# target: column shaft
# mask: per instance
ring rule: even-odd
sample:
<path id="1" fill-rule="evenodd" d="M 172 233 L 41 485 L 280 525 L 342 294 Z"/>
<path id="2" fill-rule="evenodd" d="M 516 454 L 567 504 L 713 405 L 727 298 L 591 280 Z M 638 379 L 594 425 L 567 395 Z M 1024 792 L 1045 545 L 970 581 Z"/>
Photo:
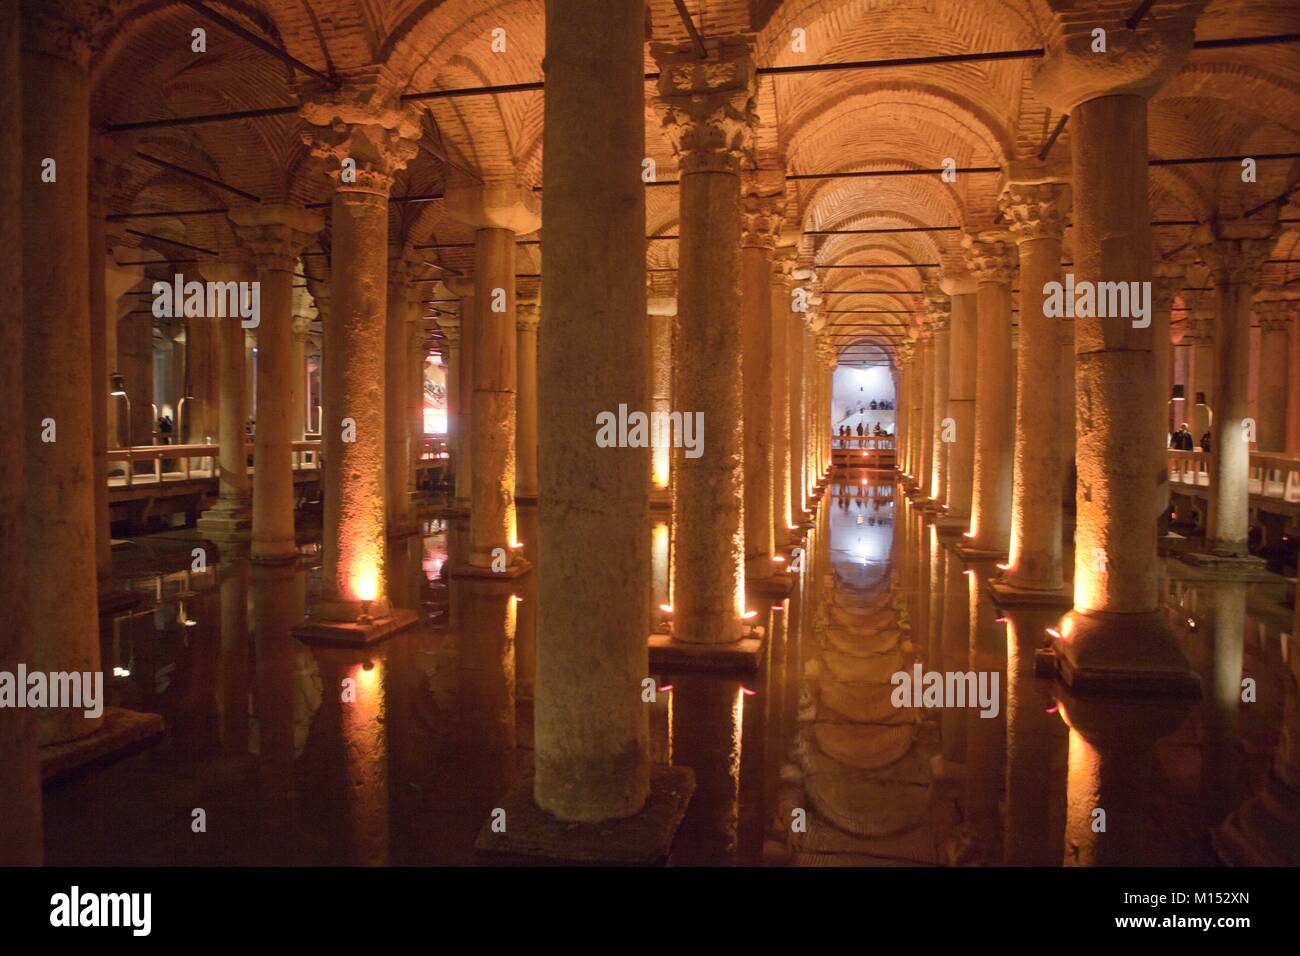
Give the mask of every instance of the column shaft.
<path id="1" fill-rule="evenodd" d="M 409 392 L 408 373 L 410 369 L 408 321 L 408 274 L 405 264 L 399 258 L 388 271 L 387 312 L 385 326 L 385 383 L 384 392 L 385 462 L 387 530 L 390 536 L 404 535 L 414 530 L 411 508 L 411 457 L 409 418 Z"/>
<path id="2" fill-rule="evenodd" d="M 933 383 L 932 412 L 930 430 L 931 438 L 929 499 L 941 505 L 946 501 L 947 493 L 950 442 L 945 440 L 947 432 L 945 421 L 950 418 L 949 404 L 950 396 L 950 337 L 948 304 L 946 301 L 932 305 L 931 320 L 933 339 Z"/>
<path id="3" fill-rule="evenodd" d="M 954 440 L 949 449 L 947 508 L 950 517 L 968 519 L 971 511 L 974 473 L 975 423 L 975 393 L 978 350 L 976 346 L 976 295 L 972 292 L 954 291 L 951 297 L 950 359 L 948 408 L 953 422 Z"/>
<path id="4" fill-rule="evenodd" d="M 639 684 L 646 675 L 649 579 L 647 449 L 601 447 L 595 441 L 596 416 L 624 404 L 642 410 L 648 397 L 643 185 L 639 175 L 645 144 L 643 60 L 645 17 L 644 2 L 592 5 L 584 0 L 554 0 L 546 4 L 546 84 L 543 177 L 547 206 L 547 261 L 563 265 L 546 276 L 542 308 L 548 330 L 539 343 L 540 531 L 538 653 L 535 698 L 535 801 L 543 810 L 568 821 L 629 817 L 642 809 L 649 791 L 649 709 L 640 701 Z"/>
<path id="5" fill-rule="evenodd" d="M 772 267 L 772 246 L 752 237 L 750 227 L 745 229 L 741 253 L 741 293 L 744 496 L 745 572 L 747 579 L 764 579 L 773 574 L 772 557 L 774 541 L 772 487 L 772 402 L 773 356 L 770 278 Z M 751 215 L 746 209 L 747 225 Z"/>
<path id="6" fill-rule="evenodd" d="M 789 429 L 790 491 L 791 523 L 798 524 L 803 520 L 806 501 L 805 463 L 803 451 L 804 431 L 804 379 L 803 348 L 804 326 L 801 316 L 789 314 L 787 308 L 785 329 L 787 337 Z"/>
<path id="7" fill-rule="evenodd" d="M 791 499 L 790 432 L 789 341 L 788 326 L 793 323 L 789 307 L 790 297 L 778 268 L 769 280 L 770 307 L 772 326 L 772 362 L 770 400 L 772 463 L 771 485 L 774 539 L 774 545 L 779 548 L 786 548 L 791 540 L 790 526 L 793 522 Z"/>
<path id="8" fill-rule="evenodd" d="M 515 498 L 534 501 L 538 494 L 537 348 L 538 336 L 538 305 L 534 302 L 522 302 L 517 305 L 517 409 L 516 438 L 518 466 L 516 479 Z"/>
<path id="9" fill-rule="evenodd" d="M 292 299 L 293 265 L 292 261 L 285 263 L 259 263 L 258 280 L 261 284 L 261 322 L 258 327 L 257 394 L 258 413 L 254 439 L 253 513 L 252 556 L 255 561 L 278 562 L 296 559 L 293 476 L 291 458 L 291 420 L 290 377 L 292 373 Z"/>

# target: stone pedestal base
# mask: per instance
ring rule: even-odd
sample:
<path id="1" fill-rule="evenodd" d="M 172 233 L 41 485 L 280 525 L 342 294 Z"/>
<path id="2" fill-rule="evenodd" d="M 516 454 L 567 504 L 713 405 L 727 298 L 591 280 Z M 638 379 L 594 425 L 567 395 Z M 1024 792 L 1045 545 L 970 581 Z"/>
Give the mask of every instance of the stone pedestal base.
<path id="1" fill-rule="evenodd" d="M 795 576 L 785 571 L 786 565 L 782 564 L 781 571 L 765 578 L 747 580 L 747 587 L 753 594 L 772 599 L 779 600 L 789 597 L 793 590 Z"/>
<path id="2" fill-rule="evenodd" d="M 1020 588 L 1003 581 L 989 581 L 989 587 L 997 604 L 1002 607 L 1060 607 L 1063 612 L 1073 606 L 1073 589 L 1069 585 L 1055 590 L 1040 590 Z"/>
<path id="3" fill-rule="evenodd" d="M 670 489 L 651 489 L 649 496 L 649 507 L 654 510 L 671 509 L 672 503 L 672 497 Z"/>
<path id="4" fill-rule="evenodd" d="M 1267 561 L 1252 555 L 1238 556 L 1217 555 L 1212 552 L 1187 551 L 1180 555 L 1182 562 L 1198 568 L 1214 572 L 1215 578 L 1238 581 L 1266 580 L 1271 577 L 1267 570 Z"/>
<path id="5" fill-rule="evenodd" d="M 693 672 L 752 673 L 757 671 L 762 659 L 763 637 L 746 637 L 733 643 L 719 644 L 688 643 L 675 640 L 669 634 L 651 634 L 648 639 L 649 664 L 652 670 L 672 672 Z"/>
<path id="6" fill-rule="evenodd" d="M 1053 641 L 1058 677 L 1074 692 L 1197 698 L 1200 694 L 1200 678 L 1191 668 L 1162 613 L 1136 614 L 1101 613 L 1083 614 L 1071 611 L 1063 620 L 1059 629 L 1062 637 Z"/>
<path id="7" fill-rule="evenodd" d="M 495 571 L 490 567 L 482 567 L 466 563 L 460 563 L 446 568 L 446 575 L 451 578 L 470 578 L 492 580 L 511 580 L 520 577 L 532 571 L 532 564 L 524 559 L 508 564 L 503 571 Z"/>
<path id="8" fill-rule="evenodd" d="M 667 859 L 671 844 L 695 789 L 694 772 L 688 767 L 652 766 L 651 770 L 650 793 L 644 808 L 634 816 L 597 823 L 577 823 L 558 820 L 538 808 L 533 800 L 533 778 L 527 777 L 501 801 L 501 808 L 505 813 L 505 832 L 494 832 L 490 822 L 481 829 L 475 845 L 479 851 L 497 858 L 491 862 L 511 863 L 510 858 L 540 862 L 555 861 L 584 864 L 640 866 L 662 865 Z"/>
<path id="9" fill-rule="evenodd" d="M 249 557 L 250 562 L 254 565 L 270 567 L 284 567 L 291 566 L 297 563 L 301 557 L 300 552 L 296 551 L 280 554 L 261 554 L 251 553 Z"/>
<path id="10" fill-rule="evenodd" d="M 196 522 L 197 529 L 202 537 L 211 541 L 219 547 L 231 544 L 240 544 L 247 545 L 251 538 L 252 528 L 252 518 L 251 511 L 233 510 L 223 510 L 219 508 L 213 508 L 203 513 Z"/>
<path id="11" fill-rule="evenodd" d="M 966 517 L 951 515 L 945 513 L 934 521 L 935 526 L 942 532 L 962 533 L 969 529 L 970 520 L 968 516 Z"/>
<path id="12" fill-rule="evenodd" d="M 527 493 L 523 494 L 516 494 L 514 499 L 517 504 L 534 505 L 538 503 L 538 495 L 535 493 Z"/>
<path id="13" fill-rule="evenodd" d="M 960 557 L 968 561 L 996 561 L 1005 562 L 1008 557 L 1008 552 L 982 549 L 959 543 L 954 549 Z"/>
<path id="14" fill-rule="evenodd" d="M 50 783 L 88 767 L 112 761 L 156 743 L 166 729 L 164 719 L 158 714 L 140 712 L 114 707 L 105 707 L 100 728 L 92 734 L 68 742 L 40 747 L 41 775 L 42 783 Z"/>
<path id="15" fill-rule="evenodd" d="M 302 642 L 348 646 L 367 646 L 386 639 L 416 624 L 421 619 L 417 611 L 406 609 L 392 609 L 388 616 L 367 622 L 355 621 L 331 621 L 316 619 L 309 619 L 293 627 L 292 634 Z"/>

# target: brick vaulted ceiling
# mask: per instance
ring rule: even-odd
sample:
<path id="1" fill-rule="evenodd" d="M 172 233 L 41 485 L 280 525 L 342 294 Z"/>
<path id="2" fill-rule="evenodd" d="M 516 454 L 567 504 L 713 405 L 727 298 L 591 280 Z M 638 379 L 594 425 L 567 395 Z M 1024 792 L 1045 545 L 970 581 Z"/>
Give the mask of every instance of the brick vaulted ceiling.
<path id="1" fill-rule="evenodd" d="M 1036 156 L 1059 119 L 1035 94 L 1030 80 L 1040 60 L 1031 58 L 761 76 L 756 164 L 793 175 L 905 168 L 994 167 Z M 539 82 L 545 45 L 543 0 L 204 0 L 206 6 L 317 70 L 337 74 L 377 65 L 394 87 L 408 93 Z M 687 0 L 686 6 L 703 36 L 750 34 L 760 68 L 1039 48 L 1049 43 L 1058 9 L 1090 5 L 1062 0 Z M 94 45 L 92 119 L 97 128 L 137 121 L 297 106 L 302 73 L 203 17 L 181 0 L 99 0 L 112 13 Z M 114 165 L 110 212 L 160 212 L 236 206 L 253 201 L 138 157 L 141 152 L 203 174 L 263 201 L 325 202 L 328 195 L 326 172 L 302 144 L 302 121 L 289 111 L 279 115 L 114 133 L 103 140 Z M 1196 50 L 1150 103 L 1149 146 L 1152 159 L 1300 151 L 1300 45 L 1285 44 Z M 536 187 L 541 179 L 543 92 L 531 91 L 424 100 L 426 147 L 398 178 L 394 196 L 436 196 L 455 167 L 486 182 L 509 178 Z M 945 226 L 981 229 L 996 223 L 999 175 L 971 173 L 946 183 L 937 175 L 797 180 L 787 186 L 787 229 L 803 232 Z M 828 265 L 954 264 L 960 260 L 960 232 L 804 235 L 800 261 L 818 269 L 818 285 L 827 292 L 869 288 L 885 292 L 836 296 L 835 309 L 889 310 L 878 324 L 905 328 L 923 307 L 922 287 L 938 279 L 938 268 L 821 269 Z M 1259 162 L 1257 183 L 1243 184 L 1237 164 L 1155 166 L 1150 177 L 1152 219 L 1186 221 L 1236 217 L 1300 183 L 1300 162 Z M 432 201 L 393 204 L 391 243 L 424 246 L 428 261 L 463 271 L 472 263 L 472 234 Z M 1300 6 L 1292 0 L 1211 0 L 1197 23 L 1197 41 L 1300 32 Z M 187 253 L 177 242 L 221 252 L 233 243 L 224 215 L 135 219 L 119 241 L 174 258 Z M 646 189 L 648 233 L 673 236 L 679 219 L 675 186 Z M 647 40 L 689 40 L 674 0 L 647 0 Z M 647 83 L 647 151 L 663 180 L 676 179 L 676 164 L 650 103 Z M 1156 247 L 1167 255 L 1188 245 L 1190 225 L 1155 228 Z M 648 242 L 647 265 L 665 271 L 676 265 L 676 243 Z M 1264 283 L 1275 288 L 1300 279 L 1295 262 L 1268 265 Z M 1295 260 L 1300 231 L 1286 223 L 1272 259 Z M 521 246 L 521 273 L 540 270 L 539 246 Z M 306 272 L 325 275 L 328 230 Z M 1067 124 L 1051 155 L 1062 160 L 1075 147 Z M 191 30 L 207 29 L 207 53 L 191 52 Z M 658 291 L 669 291 L 671 272 L 651 273 Z M 505 29 L 506 52 L 492 50 L 497 29 Z M 1294 198 L 1280 209 L 1283 220 L 1297 218 Z M 801 31 L 807 47 L 794 49 L 794 31 Z"/>

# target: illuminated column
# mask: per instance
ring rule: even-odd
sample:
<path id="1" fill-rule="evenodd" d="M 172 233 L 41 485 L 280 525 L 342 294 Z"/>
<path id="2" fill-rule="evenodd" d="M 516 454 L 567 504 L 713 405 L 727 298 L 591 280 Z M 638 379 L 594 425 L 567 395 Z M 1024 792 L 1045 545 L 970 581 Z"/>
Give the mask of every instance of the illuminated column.
<path id="1" fill-rule="evenodd" d="M 651 413 L 666 415 L 672 412 L 672 383 L 673 371 L 672 356 L 673 318 L 677 312 L 677 298 L 670 296 L 655 296 L 647 299 L 647 320 L 649 328 L 650 376 Z M 670 440 L 661 440 L 650 451 L 650 491 L 652 499 L 657 499 L 664 504 L 671 504 L 671 469 L 672 449 Z"/>
<path id="2" fill-rule="evenodd" d="M 1287 397 L 1287 436 L 1286 449 L 1288 453 L 1300 452 L 1300 322 L 1297 318 L 1297 306 L 1300 302 L 1300 290 L 1283 292 L 1283 299 L 1287 302 L 1290 319 L 1290 332 L 1288 349 L 1290 374 L 1288 378 Z"/>
<path id="3" fill-rule="evenodd" d="M 1248 557 L 1249 511 L 1249 435 L 1247 431 L 1251 305 L 1260 270 L 1275 241 L 1275 227 L 1267 223 L 1255 224 L 1228 222 L 1198 229 L 1201 257 L 1210 267 L 1216 289 L 1216 310 L 1219 326 L 1218 337 L 1216 405 L 1211 444 L 1212 453 L 1209 516 L 1205 548 L 1214 556 L 1237 558 Z"/>
<path id="4" fill-rule="evenodd" d="M 463 373 L 462 324 L 459 316 L 449 315 L 440 315 L 437 320 L 446 342 L 443 351 L 443 360 L 446 371 L 447 433 L 453 484 L 453 495 L 457 500 L 460 496 L 464 433 L 463 410 L 461 398 L 461 380 Z"/>
<path id="5" fill-rule="evenodd" d="M 817 353 L 819 361 L 817 420 L 817 445 L 819 465 L 819 478 L 826 479 L 831 464 L 831 414 L 830 409 L 833 377 L 837 362 L 837 349 L 828 338 L 823 338 L 819 344 Z"/>
<path id="6" fill-rule="evenodd" d="M 971 273 L 977 282 L 977 327 L 976 412 L 971 524 L 966 540 L 971 551 L 986 556 L 1004 555 L 1009 549 L 1013 469 L 1015 380 L 1012 363 L 1011 290 L 1017 263 L 1017 251 L 1008 233 L 983 233 L 965 238 Z"/>
<path id="7" fill-rule="evenodd" d="M 648 338 L 645 320 L 645 208 L 640 170 L 645 148 L 643 59 L 644 3 L 591 4 L 581 0 L 552 0 L 546 6 L 546 84 L 543 179 L 547 208 L 546 259 L 561 266 L 546 276 L 542 308 L 547 330 L 539 340 L 540 518 L 540 567 L 535 704 L 536 770 L 532 797 L 540 808 L 565 821 L 599 821 L 633 816 L 645 805 L 650 789 L 648 709 L 638 690 L 648 670 L 647 642 L 649 579 L 647 449 L 601 447 L 596 440 L 596 417 L 625 403 L 632 409 L 645 409 Z M 700 408 L 693 393 L 683 396 L 685 410 Z"/>
<path id="8" fill-rule="evenodd" d="M 781 311 L 787 337 L 787 364 L 788 382 L 790 486 L 791 522 L 797 525 L 803 521 L 806 502 L 806 463 L 804 459 L 805 404 L 804 399 L 804 381 L 805 373 L 803 347 L 805 328 L 802 315 L 787 310 Z"/>
<path id="9" fill-rule="evenodd" d="M 1275 453 L 1284 452 L 1286 448 L 1288 381 L 1293 372 L 1289 362 L 1289 344 L 1288 339 L 1290 303 L 1282 299 L 1271 298 L 1256 301 L 1255 306 L 1261 328 L 1259 369 L 1257 446 L 1260 450 Z"/>
<path id="10" fill-rule="evenodd" d="M 518 465 L 516 479 L 515 498 L 527 501 L 536 500 L 538 495 L 537 349 L 540 306 L 536 300 L 518 302 L 516 310 L 518 378 L 517 387 L 517 415 L 516 440 Z"/>
<path id="11" fill-rule="evenodd" d="M 26 522 L 26 556 L 5 567 L 6 579 L 11 570 L 24 569 L 29 586 L 29 622 L 34 631 L 34 649 L 23 642 L 28 670 L 48 672 L 98 672 L 100 663 L 95 537 L 96 525 L 94 483 L 106 481 L 94 468 L 91 396 L 99 396 L 103 383 L 94 382 L 83 349 L 91 339 L 88 201 L 89 87 L 86 5 L 24 4 L 21 48 L 21 162 L 9 161 L 20 169 L 22 241 L 6 250 L 22 262 L 22 337 L 4 331 L 5 338 L 22 347 L 23 423 L 5 436 L 22 435 L 27 479 L 20 506 Z M 81 738 L 99 729 L 102 718 L 85 718 L 80 708 L 44 708 L 34 720 L 39 743 L 49 744 Z M 6 85 L 3 97 L 13 97 L 13 86 Z M 11 59 L 2 68 L 11 74 Z"/>
<path id="12" fill-rule="evenodd" d="M 1055 649 L 1059 674 L 1076 690 L 1099 689 L 1191 691 L 1197 682 L 1160 613 L 1159 563 L 1156 557 L 1157 486 L 1151 475 L 1151 416 L 1156 415 L 1154 333 L 1122 318 L 1076 316 L 1077 527 L 1075 537 L 1074 609 L 1062 623 Z M 1073 214 L 1072 245 L 1075 283 L 1150 282 L 1153 257 L 1148 200 L 1147 98 L 1178 69 L 1193 40 L 1195 15 L 1204 2 L 1171 1 L 1154 6 L 1138 30 L 1122 30 L 1119 20 L 1094 22 L 1082 17 L 1059 20 L 1051 34 L 1047 54 L 1034 80 L 1038 92 L 1056 111 L 1069 114 L 1074 142 L 1087 145 L 1072 151 Z M 1094 52 L 1093 30 L 1110 28 L 1107 52 Z"/>
<path id="13" fill-rule="evenodd" d="M 895 398 L 896 463 L 900 475 L 910 475 L 910 438 L 912 423 L 910 394 L 912 384 L 915 350 L 911 340 L 906 340 L 899 343 L 896 356 L 899 383 Z"/>
<path id="14" fill-rule="evenodd" d="M 411 444 L 410 407 L 411 376 L 409 317 L 418 295 L 418 287 L 411 285 L 420 264 L 418 259 L 405 259 L 399 249 L 388 268 L 387 313 L 385 324 L 385 380 L 384 385 L 385 467 L 387 532 L 390 537 L 401 537 L 417 531 L 411 507 L 413 450 Z"/>
<path id="15" fill-rule="evenodd" d="M 950 295 L 949 374 L 948 410 L 953 422 L 953 439 L 948 452 L 947 521 L 955 527 L 965 527 L 969 525 L 973 488 L 975 425 L 975 394 L 977 361 L 976 334 L 976 282 L 968 276 L 960 273 L 946 276 L 941 283 L 943 290 Z"/>
<path id="16" fill-rule="evenodd" d="M 385 570 L 385 334 L 388 282 L 388 201 L 395 173 L 415 155 L 420 126 L 417 117 L 399 107 L 394 96 L 373 86 L 357 86 L 307 99 L 300 112 L 310 126 L 312 151 L 329 163 L 333 188 L 330 220 L 332 252 L 330 306 L 323 334 L 323 380 L 329 395 L 330 414 L 322 424 L 325 498 L 320 602 L 312 610 L 313 633 L 364 640 L 403 624 L 389 602 Z"/>
<path id="17" fill-rule="evenodd" d="M 408 376 L 406 398 L 405 419 L 407 424 L 409 456 L 407 467 L 410 473 L 409 484 L 413 498 L 412 515 L 418 529 L 420 525 L 419 515 L 415 508 L 414 499 L 420 495 L 418 459 L 422 452 L 425 435 L 425 384 L 426 368 L 430 358 L 429 335 L 425 328 L 422 304 L 419 298 L 420 293 L 413 289 L 408 299 L 407 322 L 407 348 Z"/>
<path id="18" fill-rule="evenodd" d="M 202 536 L 220 545 L 247 543 L 252 532 L 251 485 L 247 469 L 245 445 L 245 424 L 248 412 L 246 404 L 245 331 L 239 317 L 213 318 L 216 324 L 219 384 L 218 431 L 218 501 L 198 519 L 197 527 Z M 214 261 L 201 264 L 200 270 L 206 280 L 214 282 L 252 282 L 255 274 L 251 264 L 234 261 Z"/>
<path id="19" fill-rule="evenodd" d="M 1171 312 L 1174 299 L 1183 284 L 1184 264 L 1176 261 L 1158 261 L 1153 264 L 1152 294 L 1150 302 L 1153 339 L 1156 362 L 1155 391 L 1158 412 L 1152 419 L 1152 425 L 1155 430 L 1150 446 L 1153 457 L 1152 472 L 1158 487 L 1157 504 L 1157 515 L 1163 515 L 1169 506 L 1168 437 L 1171 429 L 1170 416 L 1170 405 L 1174 350 L 1171 335 Z"/>
<path id="20" fill-rule="evenodd" d="M 1211 430 L 1214 406 L 1216 381 L 1215 338 L 1217 327 L 1210 310 L 1204 306 L 1204 293 L 1198 293 L 1198 298 L 1189 315 L 1184 339 L 1190 343 L 1193 352 L 1191 370 L 1189 377 L 1188 400 L 1189 411 L 1187 415 L 1193 437 L 1198 449 L 1201 437 Z"/>
<path id="21" fill-rule="evenodd" d="M 1063 420 L 1071 411 L 1059 405 L 1061 394 L 1055 383 L 1062 374 L 1057 316 L 1047 313 L 1048 285 L 1062 282 L 1060 261 L 1063 229 L 1070 202 L 1069 185 L 1055 180 L 1010 183 L 1001 198 L 1001 208 L 1018 245 L 1020 264 L 1019 348 L 1017 352 L 1017 394 L 1014 439 L 1014 469 L 1008 581 L 1015 588 L 1050 592 L 1063 588 L 1063 515 L 1061 489 L 1063 461 L 1058 448 Z"/>
<path id="22" fill-rule="evenodd" d="M 930 430 L 931 438 L 929 499 L 938 507 L 943 506 L 947 496 L 950 438 L 946 425 L 949 418 L 950 370 L 950 301 L 947 295 L 931 294 L 926 296 L 926 308 L 933 341 L 933 385 L 932 412 Z"/>
<path id="23" fill-rule="evenodd" d="M 917 495 L 923 498 L 929 495 L 933 483 L 934 455 L 933 440 L 935 436 L 936 358 L 937 349 L 933 327 L 927 321 L 919 335 L 920 349 L 922 354 L 923 370 L 920 381 L 918 447 L 920 469 L 917 479 Z"/>
<path id="24" fill-rule="evenodd" d="M 803 450 L 805 481 L 805 499 L 810 502 L 814 497 L 818 480 L 817 467 L 817 460 L 814 449 L 816 431 L 815 418 L 817 402 L 815 392 L 817 377 L 817 361 L 815 356 L 814 335 L 812 328 L 815 316 L 807 313 L 803 336 L 803 367 L 804 371 L 803 390 L 804 417 L 803 422 Z"/>
<path id="25" fill-rule="evenodd" d="M 662 70 L 655 105 L 680 162 L 680 219 L 678 311 L 674 339 L 674 401 L 683 415 L 703 413 L 707 425 L 700 456 L 692 458 L 674 449 L 673 565 L 674 639 L 688 643 L 731 643 L 740 639 L 744 597 L 743 458 L 742 354 L 740 276 L 741 203 L 739 175 L 741 158 L 751 151 L 756 82 L 748 41 L 709 40 L 718 47 L 710 61 L 698 60 L 691 45 L 651 45 Z"/>
<path id="26" fill-rule="evenodd" d="M 25 523 L 29 500 L 24 486 L 24 441 L 8 437 L 22 435 L 32 426 L 24 414 L 24 341 L 26 318 L 23 303 L 25 195 L 56 186 L 40 183 L 38 158 L 35 165 L 13 161 L 0 170 L 0 215 L 5 223 L 12 253 L 0 259 L 0 434 L 5 435 L 5 452 L 0 457 L 0 566 L 6 569 L 6 626 L 0 632 L 0 670 L 12 674 L 33 660 L 35 636 L 30 617 Z M 14 707 L 0 722 L 0 766 L 4 767 L 4 784 L 0 788 L 0 862 L 7 866 L 40 866 L 43 860 L 42 804 L 38 742 L 38 711 Z M 37 73 L 45 54 L 36 54 L 37 63 L 20 67 L 20 50 L 35 49 L 46 40 L 38 23 L 36 36 L 22 36 L 18 3 L 0 5 L 0 122 L 20 149 L 35 147 L 38 153 L 47 154 L 45 137 L 26 142 L 23 137 L 22 76 Z M 35 212 L 47 211 L 34 198 Z M 71 183 L 60 191 L 72 192 Z M 104 484 L 102 473 L 95 478 Z"/>
<path id="27" fill-rule="evenodd" d="M 292 378 L 294 373 L 293 308 L 293 284 L 298 256 L 324 224 L 320 215 L 298 207 L 266 204 L 233 210 L 229 214 L 241 243 L 249 250 L 255 262 L 260 290 L 260 313 L 257 326 L 257 415 L 254 439 L 253 511 L 251 558 L 256 563 L 289 563 L 297 560 L 294 520 L 294 491 L 291 453 L 292 433 Z"/>
<path id="28" fill-rule="evenodd" d="M 745 573 L 747 579 L 766 579 L 774 573 L 772 558 L 774 549 L 773 472 L 773 325 L 770 287 L 774 252 L 782 224 L 783 183 L 779 175 L 751 173 L 743 181 L 741 220 L 741 289 L 743 440 L 744 489 Z"/>
<path id="29" fill-rule="evenodd" d="M 790 327 L 796 324 L 795 314 L 791 312 L 790 274 L 793 270 L 797 249 L 793 246 L 777 246 L 769 286 L 772 327 L 772 378 L 770 419 L 772 423 L 772 503 L 775 546 L 780 549 L 789 548 L 794 538 L 791 527 L 795 522 L 795 509 L 792 503 L 791 448 L 791 342 Z"/>
<path id="30" fill-rule="evenodd" d="M 295 289 L 293 317 L 291 325 L 292 337 L 291 420 L 291 438 L 294 442 L 303 440 L 306 433 L 307 357 L 306 348 L 312 320 L 317 312 L 310 304 L 305 289 Z"/>
<path id="31" fill-rule="evenodd" d="M 528 567 L 517 550 L 515 501 L 517 352 L 515 262 L 516 236 L 536 231 L 540 226 L 535 195 L 529 190 L 513 185 L 459 186 L 447 190 L 446 211 L 456 219 L 475 228 L 474 306 L 473 327 L 466 333 L 472 341 L 472 369 L 470 545 L 468 563 L 474 573 L 494 574 L 493 565 L 503 554 L 509 556 L 509 573 L 520 573 Z"/>

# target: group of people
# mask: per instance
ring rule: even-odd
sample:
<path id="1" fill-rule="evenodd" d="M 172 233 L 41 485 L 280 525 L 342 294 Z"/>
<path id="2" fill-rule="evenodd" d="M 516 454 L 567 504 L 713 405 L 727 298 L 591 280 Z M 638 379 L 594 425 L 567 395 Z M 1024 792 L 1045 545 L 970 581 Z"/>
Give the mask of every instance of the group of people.
<path id="1" fill-rule="evenodd" d="M 868 430 L 862 422 L 859 422 L 856 427 L 856 432 L 857 436 L 862 437 L 869 435 L 879 437 L 888 434 L 882 427 L 880 422 L 876 422 L 871 430 Z M 852 437 L 853 432 L 847 424 L 841 426 L 838 433 L 840 437 Z"/>
<path id="2" fill-rule="evenodd" d="M 873 410 L 892 410 L 894 406 L 892 401 L 888 400 L 872 400 L 869 404 L 869 408 Z"/>
<path id="3" fill-rule="evenodd" d="M 1192 434 L 1189 429 L 1188 423 L 1184 422 L 1177 431 L 1170 434 L 1169 447 L 1175 450 L 1183 450 L 1187 451 L 1194 450 L 1195 446 Z M 1200 439 L 1199 444 L 1201 450 L 1208 453 L 1211 449 L 1211 433 L 1207 430 Z"/>

